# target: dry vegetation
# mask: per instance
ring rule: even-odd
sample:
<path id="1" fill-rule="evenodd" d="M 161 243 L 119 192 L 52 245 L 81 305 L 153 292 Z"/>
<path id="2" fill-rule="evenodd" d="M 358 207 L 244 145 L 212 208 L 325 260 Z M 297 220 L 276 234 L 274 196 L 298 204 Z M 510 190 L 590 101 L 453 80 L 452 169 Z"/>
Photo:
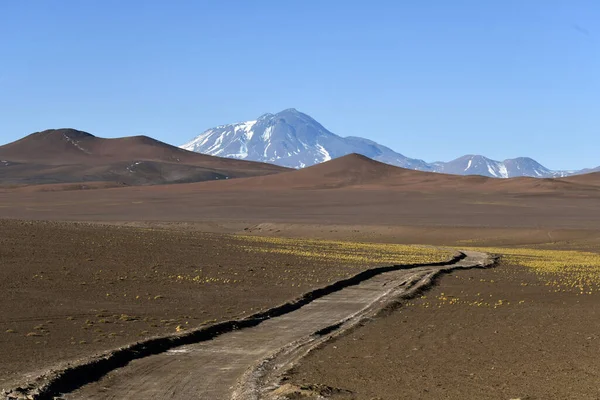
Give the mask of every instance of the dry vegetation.
<path id="1" fill-rule="evenodd" d="M 3 295 L 0 299 L 0 358 L 9 361 L 0 364 L 0 385 L 21 374 L 153 336 L 174 333 L 227 319 L 240 318 L 299 296 L 312 289 L 355 274 L 369 267 L 392 264 L 437 261 L 451 257 L 450 252 L 427 247 L 384 245 L 362 243 L 270 238 L 202 233 L 198 232 L 67 223 L 0 220 L 0 260 L 0 278 L 3 283 Z"/>
<path id="2" fill-rule="evenodd" d="M 550 291 L 561 292 L 573 292 L 579 295 L 590 294 L 600 289 L 600 254 L 587 251 L 575 250 L 559 250 L 524 248 L 502 248 L 491 247 L 477 249 L 488 253 L 501 254 L 507 264 L 524 266 L 531 269 L 546 285 L 550 287 Z"/>
<path id="3" fill-rule="evenodd" d="M 247 242 L 243 247 L 246 251 L 253 252 L 274 253 L 291 255 L 329 262 L 339 262 L 351 265 L 383 265 L 406 264 L 440 262 L 449 259 L 454 251 L 427 246 L 343 241 L 281 238 L 277 237 L 247 236 L 243 239 Z"/>
<path id="4" fill-rule="evenodd" d="M 515 268 L 525 267 L 531 270 L 539 279 L 533 283 L 529 281 L 520 282 L 520 286 L 526 287 L 532 284 L 547 286 L 548 292 L 555 293 L 563 292 L 578 295 L 591 295 L 600 291 L 600 254 L 587 251 L 575 250 L 555 250 L 535 248 L 520 248 L 478 247 L 472 249 L 493 254 L 501 255 L 505 266 L 501 273 L 504 278 L 514 272 L 519 273 Z M 496 308 L 514 305 L 522 305 L 527 301 L 523 299 L 511 302 L 505 298 L 494 298 L 491 294 L 484 292 L 473 293 L 468 291 L 464 291 L 457 295 L 450 295 L 443 292 L 434 297 L 422 296 L 419 305 L 424 308 L 452 305 L 465 305 L 470 306 Z M 488 279 L 480 278 L 480 282 L 492 285 L 498 282 L 493 278 Z M 407 302 L 405 306 L 415 306 L 416 302 Z M 455 275 L 455 279 L 461 279 L 460 275 Z"/>
<path id="5" fill-rule="evenodd" d="M 463 271 L 442 277 L 437 285 L 422 296 L 405 302 L 398 310 L 384 318 L 380 318 L 330 343 L 307 357 L 291 374 L 290 381 L 295 386 L 319 385 L 343 389 L 347 393 L 334 398 L 347 399 L 399 398 L 422 399 L 442 398 L 453 399 L 476 398 L 502 399 L 517 398 L 544 399 L 597 399 L 600 371 L 596 355 L 600 348 L 596 315 L 600 287 L 600 257 L 597 244 L 573 246 L 557 243 L 525 248 L 479 247 L 472 249 L 502 255 L 501 263 L 493 269 Z"/>

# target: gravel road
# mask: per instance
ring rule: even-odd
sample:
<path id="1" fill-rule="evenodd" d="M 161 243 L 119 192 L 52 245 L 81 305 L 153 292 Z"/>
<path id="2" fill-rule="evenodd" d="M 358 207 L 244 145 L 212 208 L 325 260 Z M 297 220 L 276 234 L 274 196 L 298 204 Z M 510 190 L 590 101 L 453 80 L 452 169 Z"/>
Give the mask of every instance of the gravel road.
<path id="1" fill-rule="evenodd" d="M 465 258 L 453 264 L 444 266 L 425 266 L 382 273 L 357 285 L 350 286 L 315 300 L 297 310 L 265 321 L 256 326 L 223 334 L 211 340 L 176 348 L 163 353 L 132 361 L 126 366 L 111 372 L 100 380 L 84 386 L 75 392 L 64 396 L 68 399 L 213 399 L 239 399 L 268 398 L 277 386 L 279 377 L 309 350 L 331 336 L 376 313 L 391 302 L 429 284 L 431 278 L 441 271 L 490 265 L 492 261 L 485 253 L 465 252 Z"/>

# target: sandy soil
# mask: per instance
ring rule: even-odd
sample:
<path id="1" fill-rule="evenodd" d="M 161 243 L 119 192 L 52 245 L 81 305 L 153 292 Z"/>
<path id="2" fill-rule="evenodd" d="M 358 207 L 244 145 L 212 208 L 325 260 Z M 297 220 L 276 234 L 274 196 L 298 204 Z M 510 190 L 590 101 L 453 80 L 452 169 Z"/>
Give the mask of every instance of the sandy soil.
<path id="1" fill-rule="evenodd" d="M 26 373 L 35 373 L 61 362 L 109 349 L 147 337 L 175 332 L 177 328 L 183 329 L 247 314 L 279 304 L 327 282 L 356 273 L 362 268 L 325 260 L 310 260 L 293 255 L 245 252 L 243 238 L 198 232 L 51 222 L 26 222 L 3 220 L 0 224 L 0 279 L 3 293 L 0 297 L 0 380 L 0 389 Z"/>
<path id="2" fill-rule="evenodd" d="M 342 324 L 341 330 L 364 317 L 377 311 L 389 300 L 427 284 L 431 275 L 446 268 L 467 268 L 488 262 L 486 255 L 472 252 L 465 258 L 444 266 L 428 266 L 391 270 L 325 295 L 297 309 L 254 326 L 225 333 L 211 340 L 194 343 L 134 361 L 122 368 L 112 371 L 101 379 L 63 397 L 70 399 L 118 399 L 165 398 L 227 400 L 235 399 L 246 400 L 254 397 L 267 380 L 269 387 L 271 380 L 262 374 L 268 364 L 280 366 L 286 362 L 279 358 L 263 363 L 273 353 L 285 347 L 285 361 L 294 358 L 294 353 L 302 353 L 316 342 L 324 340 L 333 324 Z M 255 373 L 244 374 L 259 365 Z"/>
<path id="3" fill-rule="evenodd" d="M 537 244 L 552 248 L 597 249 L 600 235 L 600 174 L 569 180 L 492 180 L 479 177 L 454 177 L 401 171 L 350 158 L 311 169 L 264 177 L 195 184 L 41 192 L 34 188 L 0 189 L 0 218 L 12 218 L 104 222 L 114 226 L 0 221 L 0 278 L 4 286 L 0 302 L 0 359 L 0 382 L 2 386 L 23 372 L 35 372 L 52 363 L 111 348 L 145 337 L 242 314 L 287 300 L 328 279 L 334 279 L 357 271 L 337 265 L 319 267 L 290 256 L 257 254 L 248 256 L 227 233 L 333 238 L 404 243 L 449 244 L 460 246 Z M 598 384 L 597 294 L 582 297 L 567 293 L 551 293 L 526 268 L 503 266 L 492 271 L 468 272 L 444 277 L 433 292 L 385 318 L 380 318 L 312 354 L 293 375 L 294 382 L 350 390 L 337 395 L 363 399 L 436 398 L 599 399 Z M 448 306 L 433 302 L 442 294 L 472 299 L 482 295 L 511 304 L 492 309 L 459 304 Z M 319 283 L 305 279 L 313 269 L 326 274 Z M 211 278 L 203 284 L 176 277 L 198 275 Z"/>
<path id="4" fill-rule="evenodd" d="M 91 221 L 127 221 L 244 222 L 248 224 L 275 223 L 382 226 L 500 228 L 555 229 L 598 229 L 600 222 L 600 174 L 591 174 L 577 181 L 524 178 L 503 180 L 474 176 L 454 176 L 407 170 L 386 165 L 355 155 L 341 158 L 306 169 L 263 176 L 187 184 L 81 190 L 39 192 L 37 188 L 0 189 L 0 217 L 10 218 Z"/>
<path id="5" fill-rule="evenodd" d="M 359 399 L 590 399 L 600 399 L 600 366 L 596 356 L 600 350 L 600 325 L 598 317 L 600 294 L 578 295 L 575 291 L 555 293 L 527 268 L 503 264 L 494 269 L 463 271 L 444 276 L 426 296 L 406 303 L 391 314 L 374 320 L 312 353 L 291 373 L 290 382 L 299 387 L 330 387 L 342 389 L 334 398 Z M 481 300 L 492 306 L 479 306 L 472 304 Z M 448 299 L 456 299 L 457 303 L 452 305 Z"/>
<path id="6" fill-rule="evenodd" d="M 559 229 L 597 229 L 600 225 L 600 197 L 564 197 L 560 195 L 535 195 L 468 193 L 443 193 L 433 194 L 398 191 L 349 189 L 263 192 L 259 191 L 237 191 L 199 190 L 183 185 L 32 193 L 0 189 L 0 217 L 6 218 L 90 221 L 126 221 L 243 222 L 249 225 L 264 223 L 282 223 L 340 225 L 436 227 Z"/>

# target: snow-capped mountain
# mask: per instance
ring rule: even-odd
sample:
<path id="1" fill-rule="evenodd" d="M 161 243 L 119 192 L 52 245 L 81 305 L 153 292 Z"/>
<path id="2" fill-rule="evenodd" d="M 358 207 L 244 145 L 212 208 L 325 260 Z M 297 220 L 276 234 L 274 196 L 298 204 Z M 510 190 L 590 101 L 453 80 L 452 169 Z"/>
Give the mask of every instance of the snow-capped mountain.
<path id="1" fill-rule="evenodd" d="M 266 114 L 255 120 L 235 124 L 223 125 L 206 131 L 188 143 L 184 144 L 181 148 L 210 155 L 266 162 L 293 168 L 301 168 L 353 153 L 358 153 L 378 161 L 413 169 L 426 168 L 427 164 L 423 161 L 408 158 L 386 147 L 366 139 L 353 137 L 343 138 L 329 131 L 311 117 L 294 109 L 288 109 L 276 114 Z"/>
<path id="2" fill-rule="evenodd" d="M 533 177 L 559 177 L 573 174 L 573 172 L 565 171 L 552 171 L 530 158 L 526 157 L 522 157 L 500 161 L 493 160 L 480 155 L 466 155 L 449 162 L 442 162 L 434 163 L 436 172 L 463 175 L 480 175 L 501 178 L 507 178 L 524 176 Z"/>
<path id="3" fill-rule="evenodd" d="M 293 168 L 303 168 L 352 153 L 358 153 L 378 161 L 405 168 L 433 172 L 464 175 L 481 175 L 490 177 L 505 178 L 521 176 L 538 177 L 554 177 L 572 175 L 579 172 L 573 171 L 551 171 L 531 158 L 523 157 L 497 161 L 478 155 L 467 155 L 449 162 L 440 162 L 428 163 L 422 160 L 409 158 L 389 148 L 367 139 L 358 137 L 341 137 L 329 131 L 311 117 L 294 109 L 288 109 L 275 114 L 266 114 L 255 120 L 219 126 L 206 131 L 181 147 L 187 150 L 217 156 L 265 162 Z"/>

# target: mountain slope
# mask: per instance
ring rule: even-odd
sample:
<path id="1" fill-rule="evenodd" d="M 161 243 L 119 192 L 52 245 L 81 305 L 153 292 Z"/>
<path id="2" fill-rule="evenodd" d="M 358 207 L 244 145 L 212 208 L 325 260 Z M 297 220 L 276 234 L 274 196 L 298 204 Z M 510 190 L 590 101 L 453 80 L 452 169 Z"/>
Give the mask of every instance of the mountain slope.
<path id="1" fill-rule="evenodd" d="M 353 153 L 360 154 L 381 162 L 405 168 L 423 171 L 462 175 L 480 175 L 499 178 L 520 177 L 560 177 L 575 174 L 575 171 L 552 171 L 530 158 L 524 157 L 497 161 L 478 155 L 468 155 L 449 162 L 427 163 L 421 160 L 407 157 L 373 141 L 358 137 L 341 137 L 329 131 L 311 117 L 294 109 L 288 109 L 276 114 L 266 114 L 255 120 L 220 126 L 206 131 L 181 147 L 187 150 L 217 156 L 266 162 L 293 168 L 303 168 Z"/>
<path id="2" fill-rule="evenodd" d="M 268 164 L 214 157 L 187 151 L 145 136 L 139 136 L 110 139 L 99 138 L 88 133 L 71 129 L 59 129 L 34 133 L 16 141 L 0 147 L 0 184 L 37 184 L 83 182 L 119 182 L 131 185 L 205 181 L 262 175 L 285 171 L 285 168 Z"/>
<path id="3" fill-rule="evenodd" d="M 574 172 L 573 175 L 587 174 L 591 173 L 600 172 L 600 165 L 599 167 L 593 168 L 588 168 Z"/>
<path id="4" fill-rule="evenodd" d="M 266 190 L 276 192 L 311 190 L 323 190 L 332 191 L 341 190 L 353 193 L 361 192 L 370 197 L 369 204 L 373 205 L 381 199 L 381 191 L 388 194 L 401 192 L 406 193 L 444 193 L 448 195 L 452 193 L 517 193 L 521 194 L 534 193 L 553 193 L 563 195 L 596 195 L 600 191 L 600 187 L 588 178 L 575 180 L 523 177 L 500 179 L 474 175 L 465 176 L 436 173 L 406 169 L 379 162 L 357 154 L 351 154 L 309 167 L 270 175 L 223 181 L 203 182 L 184 186 L 191 190 L 195 189 L 212 190 L 220 192 L 232 191 L 260 193 Z"/>
<path id="5" fill-rule="evenodd" d="M 526 157 L 522 157 L 501 161 L 497 161 L 478 155 L 466 155 L 452 161 L 443 163 L 435 163 L 435 172 L 463 175 L 480 175 L 499 178 L 526 177 L 546 178 L 551 177 L 560 177 L 572 174 L 571 172 L 563 171 L 552 171 L 530 158 Z"/>
<path id="6" fill-rule="evenodd" d="M 288 109 L 276 114 L 265 114 L 256 120 L 220 126 L 206 131 L 191 141 L 181 146 L 183 149 L 217 156 L 266 162 L 293 168 L 302 168 L 353 153 L 361 154 L 376 160 L 407 168 L 426 167 L 425 162 L 408 158 L 374 142 L 360 138 L 345 138 L 335 135 L 309 116 L 294 109 Z"/>
<path id="7" fill-rule="evenodd" d="M 478 184 L 491 180 L 490 178 L 473 176 L 457 176 L 419 171 L 399 167 L 373 160 L 360 154 L 353 153 L 308 167 L 271 175 L 232 180 L 225 182 L 206 182 L 201 185 L 218 186 L 220 190 L 228 189 L 247 190 L 330 189 L 337 189 L 355 187 L 364 187 L 383 188 L 391 190 L 397 188 L 410 190 L 422 187 L 428 188 L 453 187 L 459 183 Z"/>
<path id="8" fill-rule="evenodd" d="M 600 167 L 595 169 L 594 168 L 595 172 L 590 172 L 583 174 L 579 174 L 572 176 L 567 177 L 562 180 L 572 183 L 581 184 L 581 185 L 600 186 Z"/>

